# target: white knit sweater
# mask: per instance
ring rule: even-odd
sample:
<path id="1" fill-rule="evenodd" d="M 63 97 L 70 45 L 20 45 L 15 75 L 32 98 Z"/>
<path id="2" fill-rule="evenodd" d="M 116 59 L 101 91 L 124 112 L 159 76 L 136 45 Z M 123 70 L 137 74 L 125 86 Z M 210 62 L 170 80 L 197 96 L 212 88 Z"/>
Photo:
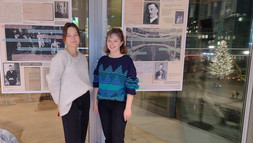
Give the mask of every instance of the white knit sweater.
<path id="1" fill-rule="evenodd" d="M 63 50 L 61 50 L 54 56 L 51 62 L 49 75 L 48 73 L 46 77 L 48 83 L 49 89 L 53 98 L 54 102 L 58 105 L 60 114 L 60 116 L 67 114 L 71 107 L 73 101 L 88 91 L 92 89 L 89 78 L 88 65 L 86 57 L 81 53 L 79 52 L 77 57 L 72 57 L 67 51 Z"/>

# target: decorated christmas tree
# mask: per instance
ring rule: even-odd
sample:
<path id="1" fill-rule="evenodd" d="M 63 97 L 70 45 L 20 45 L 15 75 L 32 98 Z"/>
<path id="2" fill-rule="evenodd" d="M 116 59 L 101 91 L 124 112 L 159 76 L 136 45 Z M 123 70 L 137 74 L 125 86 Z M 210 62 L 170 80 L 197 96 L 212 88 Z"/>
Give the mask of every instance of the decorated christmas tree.
<path id="1" fill-rule="evenodd" d="M 217 77 L 218 81 L 218 83 L 221 78 L 230 74 L 234 71 L 233 66 L 233 62 L 231 54 L 228 52 L 227 43 L 227 42 L 223 40 L 219 46 L 215 49 L 215 55 L 212 60 L 212 64 L 211 62 L 209 69 L 209 73 L 214 76 Z"/>

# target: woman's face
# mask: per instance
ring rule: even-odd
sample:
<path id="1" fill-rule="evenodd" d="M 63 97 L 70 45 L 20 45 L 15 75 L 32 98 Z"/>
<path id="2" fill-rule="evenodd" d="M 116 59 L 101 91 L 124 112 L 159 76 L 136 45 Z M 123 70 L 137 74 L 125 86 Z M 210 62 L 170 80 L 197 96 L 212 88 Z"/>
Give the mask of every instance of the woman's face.
<path id="1" fill-rule="evenodd" d="M 123 43 L 123 40 L 122 42 L 116 34 L 112 34 L 112 35 L 108 37 L 106 43 L 107 41 L 107 47 L 110 51 L 110 53 L 120 53 L 120 48 Z"/>
<path id="2" fill-rule="evenodd" d="M 67 34 L 65 42 L 66 46 L 70 48 L 73 47 L 71 48 L 76 48 L 78 47 L 80 42 L 80 38 L 78 34 L 78 33 L 75 28 L 71 27 L 70 26 L 67 30 Z"/>

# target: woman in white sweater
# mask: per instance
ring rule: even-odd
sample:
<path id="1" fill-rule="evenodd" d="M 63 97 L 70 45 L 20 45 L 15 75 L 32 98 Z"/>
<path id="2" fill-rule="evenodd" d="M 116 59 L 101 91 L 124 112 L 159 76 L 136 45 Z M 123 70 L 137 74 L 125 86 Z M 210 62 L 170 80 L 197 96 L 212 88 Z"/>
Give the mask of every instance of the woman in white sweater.
<path id="1" fill-rule="evenodd" d="M 92 88 L 90 83 L 88 71 L 88 65 L 86 57 L 81 53 L 77 49 L 79 45 L 80 41 L 80 35 L 78 27 L 73 23 L 66 23 L 63 28 L 63 40 L 66 46 L 64 50 L 59 51 L 53 58 L 51 62 L 50 69 L 50 73 L 46 77 L 50 91 L 55 103 L 58 105 L 58 113 L 62 118 L 63 125 L 65 138 L 65 143 L 84 143 L 85 141 L 87 129 L 89 118 L 90 98 L 90 94 L 89 92 Z"/>

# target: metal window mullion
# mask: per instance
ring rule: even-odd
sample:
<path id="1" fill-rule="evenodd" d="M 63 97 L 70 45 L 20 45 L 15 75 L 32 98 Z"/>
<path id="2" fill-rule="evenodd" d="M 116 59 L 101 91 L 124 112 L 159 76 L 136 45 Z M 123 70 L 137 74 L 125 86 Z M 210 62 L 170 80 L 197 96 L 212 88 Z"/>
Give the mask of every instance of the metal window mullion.
<path id="1" fill-rule="evenodd" d="M 96 66 L 98 60 L 103 54 L 104 36 L 105 38 L 107 23 L 107 0 L 89 0 L 89 64 L 90 80 L 93 81 L 93 72 Z M 104 138 L 103 133 L 101 127 L 99 116 L 94 114 L 93 111 L 93 94 L 91 91 L 91 98 L 90 103 L 91 107 L 90 112 L 90 116 L 89 137 L 89 143 L 102 143 L 104 142 Z"/>

